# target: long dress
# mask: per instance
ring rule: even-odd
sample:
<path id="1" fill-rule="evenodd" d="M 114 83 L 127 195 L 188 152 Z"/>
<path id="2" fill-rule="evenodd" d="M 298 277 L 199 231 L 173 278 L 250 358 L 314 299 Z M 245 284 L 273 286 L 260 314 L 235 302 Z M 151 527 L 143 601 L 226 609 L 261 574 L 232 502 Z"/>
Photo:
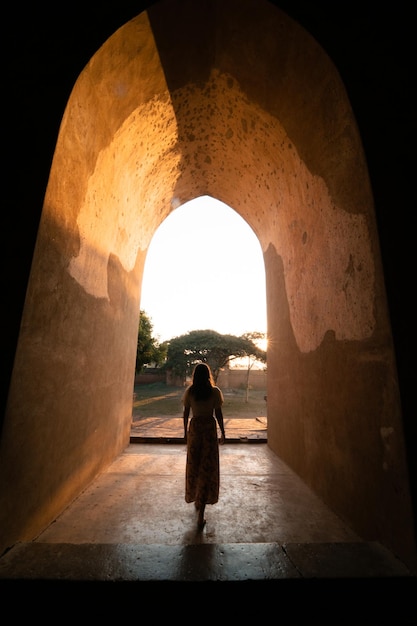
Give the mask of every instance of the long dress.
<path id="1" fill-rule="evenodd" d="M 220 476 L 219 447 L 217 429 L 217 421 L 213 414 L 216 408 L 220 408 L 223 402 L 223 396 L 221 390 L 215 386 L 211 395 L 207 400 L 196 401 L 187 389 L 184 395 L 183 404 L 191 408 L 192 415 L 189 425 L 187 436 L 187 447 L 185 493 L 185 499 L 187 503 L 194 502 L 198 505 L 205 504 L 214 504 L 218 502 L 219 494 Z"/>

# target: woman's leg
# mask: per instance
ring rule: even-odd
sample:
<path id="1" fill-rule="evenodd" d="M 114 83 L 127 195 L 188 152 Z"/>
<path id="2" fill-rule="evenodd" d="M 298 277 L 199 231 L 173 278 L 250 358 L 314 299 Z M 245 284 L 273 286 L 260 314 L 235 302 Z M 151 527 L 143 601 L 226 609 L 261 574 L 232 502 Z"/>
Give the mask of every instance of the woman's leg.
<path id="1" fill-rule="evenodd" d="M 199 529 L 202 529 L 204 526 L 206 522 L 205 518 L 204 520 L 205 505 L 206 507 L 205 503 L 201 503 L 198 510 L 199 513 L 198 518 L 198 525 Z"/>

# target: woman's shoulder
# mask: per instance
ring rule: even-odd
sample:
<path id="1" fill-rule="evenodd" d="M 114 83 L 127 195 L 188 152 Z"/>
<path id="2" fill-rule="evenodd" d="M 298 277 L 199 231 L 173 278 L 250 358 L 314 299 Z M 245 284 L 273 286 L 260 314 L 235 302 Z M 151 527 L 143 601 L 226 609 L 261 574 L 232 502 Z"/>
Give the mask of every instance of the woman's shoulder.
<path id="1" fill-rule="evenodd" d="M 217 386 L 213 386 L 213 392 L 218 396 L 222 397 L 223 395 L 221 389 Z"/>
<path id="2" fill-rule="evenodd" d="M 189 385 L 185 390 L 183 394 L 183 397 L 185 397 L 189 395 L 191 387 L 191 385 Z"/>

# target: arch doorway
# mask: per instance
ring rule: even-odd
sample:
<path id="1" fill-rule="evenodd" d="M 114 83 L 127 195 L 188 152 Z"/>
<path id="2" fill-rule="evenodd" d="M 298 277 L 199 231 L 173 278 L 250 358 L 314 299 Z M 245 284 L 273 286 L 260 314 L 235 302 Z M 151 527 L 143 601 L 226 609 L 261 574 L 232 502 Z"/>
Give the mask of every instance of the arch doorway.
<path id="1" fill-rule="evenodd" d="M 239 336 L 251 334 L 259 348 L 266 350 L 267 325 L 266 320 L 265 269 L 261 246 L 253 230 L 232 208 L 209 196 L 201 196 L 173 210 L 156 231 L 147 250 L 142 282 L 140 307 L 152 325 L 152 337 L 158 345 L 193 331 L 212 330 L 224 337 L 228 335 Z M 248 438 L 265 442 L 267 433 L 266 406 L 266 364 L 251 356 L 239 359 L 232 358 L 227 366 L 221 368 L 217 382 L 225 395 L 225 407 L 229 441 L 244 441 Z M 164 373 L 148 364 L 138 372 L 136 367 L 131 441 L 182 440 L 181 398 L 183 393 L 181 382 L 168 377 L 170 383 L 166 389 Z"/>
<path id="2" fill-rule="evenodd" d="M 207 195 L 183 204 L 169 215 L 155 232 L 147 252 L 141 291 L 141 307 L 152 320 L 154 334 L 160 343 L 197 329 L 211 329 L 223 334 L 241 335 L 250 332 L 267 333 L 266 315 L 265 272 L 262 250 L 255 234 L 248 224 L 232 208 Z"/>
<path id="3" fill-rule="evenodd" d="M 268 320 L 268 446 L 362 536 L 380 541 L 407 559 L 413 551 L 413 533 L 398 390 L 371 191 L 359 134 L 343 85 L 327 55 L 301 27 L 268 2 L 239 2 L 197 4 L 179 1 L 155 4 L 117 30 L 93 57 L 76 82 L 63 117 L 50 174 L 35 251 L 2 436 L 2 475 L 15 477 L 1 487 L 3 546 L 35 535 L 126 447 L 129 438 L 135 353 L 142 276 L 146 252 L 154 232 L 174 208 L 200 195 L 211 195 L 233 207 L 255 230 L 264 253 Z M 26 441 L 21 416 L 37 420 L 36 441 Z M 36 494 L 30 488 L 35 474 L 40 488 Z"/>

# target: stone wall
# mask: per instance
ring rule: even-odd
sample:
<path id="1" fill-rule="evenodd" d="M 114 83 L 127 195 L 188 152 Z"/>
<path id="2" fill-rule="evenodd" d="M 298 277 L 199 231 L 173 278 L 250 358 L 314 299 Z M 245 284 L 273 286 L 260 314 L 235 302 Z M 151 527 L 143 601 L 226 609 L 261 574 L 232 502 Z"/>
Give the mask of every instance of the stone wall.
<path id="1" fill-rule="evenodd" d="M 217 383 L 220 388 L 224 390 L 227 389 L 242 389 L 246 388 L 247 382 L 247 369 L 226 369 L 221 371 L 218 377 Z M 251 370 L 249 376 L 249 388 L 253 389 L 266 390 L 267 386 L 267 373 L 263 370 Z"/>
<path id="2" fill-rule="evenodd" d="M 218 386 L 222 389 L 242 389 L 246 388 L 247 382 L 247 369 L 226 369 L 220 372 L 217 382 Z M 175 386 L 182 386 L 182 382 L 178 379 L 174 379 L 167 374 L 163 373 L 159 370 L 154 368 L 150 368 L 135 376 L 135 384 L 141 384 L 145 385 L 160 382 Z M 249 376 L 249 388 L 253 389 L 266 390 L 267 386 L 267 373 L 263 370 L 251 370 Z"/>

